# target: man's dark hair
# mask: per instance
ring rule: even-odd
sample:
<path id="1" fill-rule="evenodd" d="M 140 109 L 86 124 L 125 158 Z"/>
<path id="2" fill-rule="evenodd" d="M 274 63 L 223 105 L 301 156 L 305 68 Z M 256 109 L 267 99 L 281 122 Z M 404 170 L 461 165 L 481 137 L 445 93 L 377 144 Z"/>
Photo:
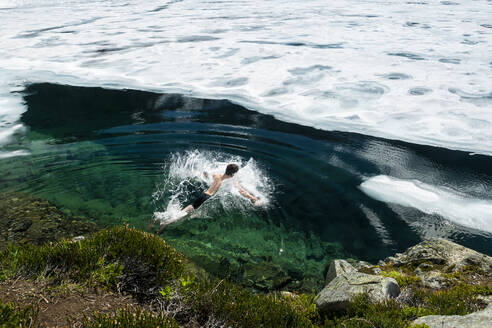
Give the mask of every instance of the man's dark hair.
<path id="1" fill-rule="evenodd" d="M 225 173 L 226 175 L 233 176 L 239 169 L 238 165 L 234 164 L 229 164 L 226 168 Z"/>

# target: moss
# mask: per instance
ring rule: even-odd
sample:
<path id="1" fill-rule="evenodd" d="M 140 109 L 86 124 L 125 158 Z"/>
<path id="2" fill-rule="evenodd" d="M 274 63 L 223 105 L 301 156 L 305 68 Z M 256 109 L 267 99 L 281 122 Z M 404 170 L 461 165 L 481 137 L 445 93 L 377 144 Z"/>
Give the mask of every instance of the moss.
<path id="1" fill-rule="evenodd" d="M 67 280 L 94 285 L 98 285 L 114 290 L 118 284 L 120 291 L 127 291 L 140 298 L 153 296 L 147 292 L 160 285 L 164 285 L 184 274 L 183 256 L 161 239 L 153 235 L 125 227 L 116 227 L 98 232 L 86 239 L 76 242 L 65 240 L 40 246 L 26 245 L 9 245 L 0 255 L 0 277 L 4 279 L 10 277 L 21 275 L 34 278 L 42 276 L 50 278 L 56 283 Z"/>
<path id="2" fill-rule="evenodd" d="M 432 261 L 428 259 L 418 259 L 420 260 L 415 260 L 397 266 L 399 270 L 407 274 L 414 274 L 416 269 L 419 268 L 420 270 L 425 272 L 437 270 L 441 270 L 444 268 L 444 264 L 436 260 Z M 380 268 L 384 271 L 395 270 L 396 266 L 395 267 L 391 262 L 386 265 Z"/>
<path id="3" fill-rule="evenodd" d="M 488 273 L 480 267 L 476 265 L 467 265 L 457 270 L 449 269 L 442 275 L 448 281 L 450 285 L 454 285 L 466 283 L 472 285 L 480 284 L 485 282 L 490 281 L 490 273 Z"/>
<path id="4" fill-rule="evenodd" d="M 401 273 L 393 270 L 394 271 L 382 271 L 381 274 L 383 276 L 392 278 L 396 280 L 400 287 L 405 287 L 409 285 L 415 284 L 419 284 L 421 281 L 419 278 L 414 275 Z"/>
<path id="5" fill-rule="evenodd" d="M 466 265 L 460 270 L 463 271 L 465 273 L 469 273 L 483 275 L 487 273 L 479 266 L 470 264 L 471 265 Z"/>
<path id="6" fill-rule="evenodd" d="M 82 325 L 83 328 L 106 328 L 127 328 L 125 327 L 152 328 L 158 327 L 165 328 L 179 328 L 179 326 L 173 318 L 164 314 L 155 314 L 145 311 L 139 310 L 133 311 L 122 309 L 118 313 L 113 315 L 101 314 L 96 314 L 91 318 L 86 317 Z"/>
<path id="7" fill-rule="evenodd" d="M 3 304 L 0 301 L 0 327 L 6 327 L 4 328 L 13 327 L 29 327 L 33 326 L 36 321 L 37 315 L 37 309 L 30 306 L 23 308 L 17 306 L 11 303 Z"/>

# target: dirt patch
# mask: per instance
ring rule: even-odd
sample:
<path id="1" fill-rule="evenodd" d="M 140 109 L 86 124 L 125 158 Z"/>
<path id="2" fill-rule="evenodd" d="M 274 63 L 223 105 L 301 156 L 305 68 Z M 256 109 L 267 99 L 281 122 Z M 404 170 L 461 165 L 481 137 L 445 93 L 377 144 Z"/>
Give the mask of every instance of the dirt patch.
<path id="1" fill-rule="evenodd" d="M 50 286 L 47 281 L 33 281 L 22 278 L 12 280 L 8 280 L 0 283 L 0 301 L 4 303 L 13 302 L 21 306 L 27 306 L 31 305 L 38 308 L 38 315 L 36 323 L 43 327 L 66 327 L 69 323 L 73 327 L 79 327 L 85 315 L 89 317 L 96 311 L 101 314 L 106 313 L 113 313 L 122 308 L 134 309 L 139 306 L 130 296 L 126 296 L 100 291 L 89 291 L 80 286 L 72 284 L 65 284 L 56 287 Z"/>

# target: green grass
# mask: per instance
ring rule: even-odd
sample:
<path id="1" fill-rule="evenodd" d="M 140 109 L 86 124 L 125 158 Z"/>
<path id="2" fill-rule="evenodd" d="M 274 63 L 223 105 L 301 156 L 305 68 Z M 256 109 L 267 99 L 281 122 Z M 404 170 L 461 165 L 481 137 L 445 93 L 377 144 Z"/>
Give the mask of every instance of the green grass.
<path id="1" fill-rule="evenodd" d="M 82 325 L 83 328 L 129 328 L 133 327 L 138 328 L 154 328 L 158 327 L 163 328 L 179 328 L 179 326 L 175 320 L 171 317 L 163 314 L 154 314 L 147 311 L 137 310 L 132 311 L 123 309 L 118 313 L 113 315 L 101 314 L 96 314 L 91 318 L 86 317 Z"/>
<path id="2" fill-rule="evenodd" d="M 11 303 L 3 304 L 0 301 L 0 327 L 4 328 L 17 327 L 28 327 L 33 326 L 36 320 L 37 314 L 37 310 L 32 307 L 21 308 Z"/>

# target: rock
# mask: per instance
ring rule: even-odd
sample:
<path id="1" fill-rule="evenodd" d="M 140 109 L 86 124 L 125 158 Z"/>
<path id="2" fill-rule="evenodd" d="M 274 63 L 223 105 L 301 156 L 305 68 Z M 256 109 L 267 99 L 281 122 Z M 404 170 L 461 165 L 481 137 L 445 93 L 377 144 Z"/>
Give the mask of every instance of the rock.
<path id="1" fill-rule="evenodd" d="M 439 238 L 424 241 L 408 249 L 402 254 L 398 253 L 391 257 L 386 258 L 381 265 L 399 267 L 411 272 L 421 279 L 422 283 L 425 287 L 436 289 L 441 289 L 449 286 L 457 281 L 458 277 L 463 281 L 473 282 L 490 280 L 492 277 L 492 257 L 480 253 L 445 239 Z M 452 273 L 460 273 L 457 276 L 453 277 Z"/>
<path id="2" fill-rule="evenodd" d="M 81 235 L 82 236 L 77 236 L 72 238 L 72 242 L 76 242 L 81 241 L 85 239 L 85 237 Z"/>
<path id="3" fill-rule="evenodd" d="M 244 269 L 243 278 L 246 284 L 249 286 L 263 290 L 273 290 L 281 288 L 285 286 L 291 279 L 286 272 L 282 270 L 279 266 L 270 262 L 262 262 L 258 263 L 253 263 L 244 265 Z"/>
<path id="4" fill-rule="evenodd" d="M 442 315 L 433 315 L 421 317 L 415 320 L 412 324 L 425 324 L 431 328 L 480 328 L 491 327 L 492 319 L 492 304 L 489 304 L 488 307 L 483 310 L 466 315 L 462 316 L 456 315 L 448 315 L 450 316 Z"/>
<path id="5" fill-rule="evenodd" d="M 492 305 L 492 295 L 486 295 L 488 296 L 480 295 L 478 296 L 477 297 L 477 298 L 484 302 L 484 303 L 488 305 Z"/>
<path id="6" fill-rule="evenodd" d="M 400 289 L 396 281 L 392 278 L 366 274 L 358 272 L 347 272 L 336 277 L 316 296 L 315 303 L 321 311 L 340 310 L 344 309 L 353 298 L 358 295 L 364 293 L 368 293 L 371 298 L 376 301 L 381 301 L 387 298 L 393 298 L 399 296 Z"/>
<path id="7" fill-rule="evenodd" d="M 356 269 L 350 264 L 345 260 L 333 260 L 330 264 L 326 276 L 325 281 L 325 285 L 327 285 L 336 277 L 344 273 L 355 272 L 356 272 Z"/>
<path id="8" fill-rule="evenodd" d="M 11 230 L 14 232 L 23 232 L 28 230 L 31 226 L 33 222 L 31 220 L 27 219 L 23 220 L 20 220 L 12 222 L 11 226 Z"/>
<path id="9" fill-rule="evenodd" d="M 324 286 L 323 282 L 320 285 L 320 281 L 319 276 L 305 275 L 300 282 L 300 286 L 296 289 L 301 292 L 310 293 L 314 293 Z M 286 285 L 286 287 L 291 287 L 288 285 Z"/>
<path id="10" fill-rule="evenodd" d="M 446 287 L 449 287 L 448 281 L 449 280 L 442 276 L 442 272 L 436 271 L 432 271 L 428 272 L 424 272 L 420 273 L 420 274 L 416 272 L 418 277 L 420 277 L 423 286 L 428 288 L 437 289 L 442 289 Z"/>
<path id="11" fill-rule="evenodd" d="M 42 244 L 48 241 L 54 241 L 64 238 L 70 238 L 73 236 L 86 234 L 98 230 L 97 225 L 83 218 L 77 218 L 74 222 L 74 218 L 68 216 L 60 210 L 55 207 L 48 201 L 20 194 L 9 194 L 0 194 L 0 250 L 4 248 L 8 242 L 18 242 L 25 243 Z"/>
<path id="12" fill-rule="evenodd" d="M 295 296 L 294 294 L 288 291 L 281 291 L 280 293 L 282 297 L 287 298 L 294 298 Z"/>
<path id="13" fill-rule="evenodd" d="M 437 238 L 424 241 L 410 248 L 402 254 L 397 253 L 395 256 L 387 258 L 384 262 L 387 264 L 391 262 L 393 266 L 412 265 L 427 270 L 434 266 L 441 266 L 442 269 L 454 272 L 463 268 L 463 267 L 472 265 L 477 266 L 484 271 L 489 271 L 492 267 L 492 257 L 480 253 L 450 241 L 442 238 Z"/>

